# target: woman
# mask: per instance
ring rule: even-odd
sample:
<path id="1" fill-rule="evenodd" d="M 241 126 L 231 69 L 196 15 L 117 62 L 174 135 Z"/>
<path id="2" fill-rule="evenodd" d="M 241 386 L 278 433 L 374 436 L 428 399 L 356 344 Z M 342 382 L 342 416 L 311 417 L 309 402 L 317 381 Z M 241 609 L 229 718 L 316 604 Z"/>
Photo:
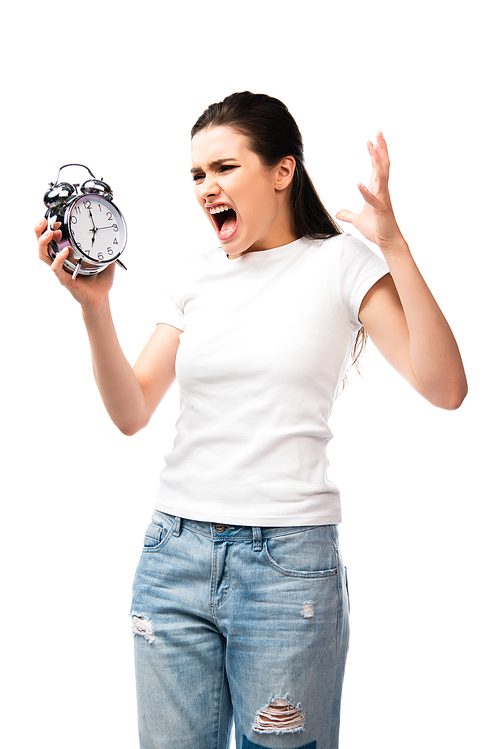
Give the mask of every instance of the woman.
<path id="1" fill-rule="evenodd" d="M 90 340 L 96 381 L 111 418 L 124 434 L 134 434 L 146 425 L 176 375 L 179 380 L 181 404 L 177 438 L 162 473 L 155 513 L 148 528 L 134 584 L 132 616 L 135 639 L 141 749 L 220 749 L 227 747 L 233 716 L 237 748 L 280 747 L 331 749 L 338 746 L 340 701 L 349 630 L 346 575 L 338 547 L 337 524 L 341 521 L 338 489 L 326 476 L 326 447 L 331 435 L 327 422 L 354 344 L 363 328 L 389 362 L 429 401 L 447 410 L 459 407 L 467 391 L 465 375 L 454 336 L 420 274 L 394 218 L 388 190 L 389 156 L 381 133 L 369 148 L 373 169 L 369 188 L 358 185 L 366 204 L 359 215 L 340 210 L 336 218 L 350 222 L 381 248 L 385 262 L 359 241 L 340 231 L 321 203 L 304 168 L 301 134 L 286 107 L 276 99 L 247 92 L 233 95 L 205 111 L 192 130 L 192 172 L 196 197 L 217 235 L 220 247 L 193 259 L 171 284 L 170 302 L 133 370 L 123 356 L 113 327 L 108 298 L 114 269 L 75 281 L 63 269 L 64 251 L 51 263 L 46 248 L 53 235 L 42 221 L 36 228 L 40 256 L 81 305 Z"/>

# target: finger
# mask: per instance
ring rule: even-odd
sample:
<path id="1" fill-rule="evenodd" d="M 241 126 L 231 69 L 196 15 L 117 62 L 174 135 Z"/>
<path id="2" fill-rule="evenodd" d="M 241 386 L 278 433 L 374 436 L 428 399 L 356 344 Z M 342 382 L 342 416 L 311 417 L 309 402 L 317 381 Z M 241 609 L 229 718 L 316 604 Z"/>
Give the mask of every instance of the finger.
<path id="1" fill-rule="evenodd" d="M 61 226 L 61 222 L 54 222 L 50 228 L 48 225 L 47 218 L 43 218 L 42 220 L 35 225 L 34 230 L 38 239 L 46 229 L 58 230 Z"/>
<path id="2" fill-rule="evenodd" d="M 35 225 L 34 229 L 37 239 L 39 239 L 42 234 L 45 230 L 47 226 L 47 221 L 44 217 L 40 222 Z"/>
<path id="3" fill-rule="evenodd" d="M 387 143 L 381 131 L 377 132 L 377 141 L 382 157 L 387 174 L 388 174 L 390 166 L 390 161 L 388 151 Z"/>
<path id="4" fill-rule="evenodd" d="M 63 285 L 67 285 L 71 277 L 63 268 L 64 263 L 69 253 L 69 248 L 67 247 L 62 250 L 58 252 L 53 262 L 51 262 L 51 268 L 56 276 Z"/>
<path id="5" fill-rule="evenodd" d="M 366 203 L 367 203 L 374 208 L 384 207 L 384 203 L 375 196 L 366 186 L 361 183 L 358 183 L 358 187 Z"/>
<path id="6" fill-rule="evenodd" d="M 371 144 L 372 163 L 376 166 L 384 166 L 382 154 L 381 149 L 378 143 L 375 145 Z"/>
<path id="7" fill-rule="evenodd" d="M 62 237 L 62 231 L 58 229 L 60 228 L 61 224 L 60 222 L 55 222 L 52 227 L 53 237 L 52 237 L 55 242 L 58 243 L 61 241 Z"/>
<path id="8" fill-rule="evenodd" d="M 387 162 L 383 151 L 378 143 L 373 146 L 372 155 L 372 161 L 373 169 L 369 187 L 375 192 L 374 188 L 378 185 L 377 193 L 386 194 L 388 190 L 388 162 Z"/>
<path id="9" fill-rule="evenodd" d="M 342 209 L 336 213 L 336 219 L 354 224 L 356 220 L 357 214 L 352 212 L 345 209 Z"/>
<path id="10" fill-rule="evenodd" d="M 375 171 L 377 165 L 376 152 L 376 147 L 369 139 L 367 142 L 367 146 L 371 159 L 372 166 Z"/>
<path id="11" fill-rule="evenodd" d="M 40 259 L 49 265 L 53 264 L 52 263 L 52 259 L 49 253 L 49 246 L 52 240 L 58 243 L 61 239 L 62 234 L 61 231 L 52 231 L 48 229 L 40 236 L 38 244 L 38 254 Z"/>
<path id="12" fill-rule="evenodd" d="M 385 164 L 384 155 L 384 150 L 379 141 L 379 133 L 377 136 L 377 143 L 373 144 L 370 140 L 367 143 L 368 150 L 372 158 L 372 163 L 375 164 L 380 163 L 380 161 Z"/>
<path id="13" fill-rule="evenodd" d="M 374 144 L 368 140 L 367 145 L 371 158 L 372 169 L 369 182 L 369 187 L 373 192 L 378 191 L 379 185 L 386 180 L 385 168 L 381 156 L 379 146 Z"/>
<path id="14" fill-rule="evenodd" d="M 48 245 L 52 240 L 59 242 L 62 237 L 62 233 L 60 229 L 61 223 L 59 222 L 55 222 L 52 228 L 48 226 L 47 220 L 44 219 L 35 225 L 35 233 L 38 239 L 39 245 L 39 256 L 43 259 L 42 255 L 47 254 Z"/>
<path id="15" fill-rule="evenodd" d="M 377 144 L 373 146 L 373 150 L 372 163 L 376 165 L 379 170 L 380 176 L 385 180 L 386 184 L 388 183 L 390 163 L 388 154 L 387 145 L 380 130 L 377 134 Z"/>
<path id="16" fill-rule="evenodd" d="M 381 131 L 378 131 L 377 136 L 377 143 L 373 144 L 370 140 L 366 143 L 371 156 L 375 152 L 381 153 L 383 162 L 389 164 L 389 160 L 388 149 L 386 141 Z"/>
<path id="17" fill-rule="evenodd" d="M 48 249 L 49 245 L 53 238 L 54 233 L 50 229 L 46 229 L 39 237 L 38 247 L 39 253 L 39 258 L 50 265 L 52 261 L 49 255 Z"/>

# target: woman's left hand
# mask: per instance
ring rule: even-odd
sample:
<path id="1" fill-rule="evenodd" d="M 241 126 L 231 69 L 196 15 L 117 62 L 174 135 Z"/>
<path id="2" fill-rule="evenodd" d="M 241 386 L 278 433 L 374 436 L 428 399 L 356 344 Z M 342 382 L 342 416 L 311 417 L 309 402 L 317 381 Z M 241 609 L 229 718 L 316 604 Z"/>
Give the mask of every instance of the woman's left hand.
<path id="1" fill-rule="evenodd" d="M 381 132 L 378 132 L 376 146 L 368 140 L 368 149 L 371 156 L 372 166 L 372 172 L 368 188 L 358 182 L 358 187 L 365 201 L 365 205 L 359 214 L 343 209 L 336 214 L 337 219 L 351 223 L 370 241 L 374 242 L 383 250 L 388 249 L 395 244 L 400 244 L 404 240 L 395 218 L 390 198 L 388 184 L 390 163 L 386 141 Z"/>

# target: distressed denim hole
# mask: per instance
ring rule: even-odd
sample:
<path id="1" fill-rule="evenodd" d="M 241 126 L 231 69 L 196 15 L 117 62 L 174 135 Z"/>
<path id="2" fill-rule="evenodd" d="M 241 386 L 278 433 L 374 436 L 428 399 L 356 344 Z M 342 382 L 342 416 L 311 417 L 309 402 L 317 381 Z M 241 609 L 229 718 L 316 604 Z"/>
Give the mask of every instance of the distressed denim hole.
<path id="1" fill-rule="evenodd" d="M 142 636 L 151 644 L 155 638 L 151 620 L 144 616 L 132 615 L 132 631 L 134 635 Z"/>
<path id="2" fill-rule="evenodd" d="M 280 734 L 297 732 L 303 730 L 305 723 L 305 716 L 300 704 L 294 705 L 285 697 L 276 697 L 269 702 L 267 706 L 263 707 L 256 715 L 253 730 L 258 733 L 271 733 Z"/>

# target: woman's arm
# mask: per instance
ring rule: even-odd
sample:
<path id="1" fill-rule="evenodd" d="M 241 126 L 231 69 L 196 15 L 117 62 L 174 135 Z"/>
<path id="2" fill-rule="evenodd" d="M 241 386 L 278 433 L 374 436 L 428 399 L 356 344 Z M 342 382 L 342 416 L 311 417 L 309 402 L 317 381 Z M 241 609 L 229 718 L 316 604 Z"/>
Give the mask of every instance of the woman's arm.
<path id="1" fill-rule="evenodd" d="M 107 299 L 100 309 L 82 310 L 91 348 L 94 375 L 101 397 L 111 419 L 124 435 L 131 436 L 145 427 L 175 378 L 175 360 L 181 331 L 167 324 L 158 324 L 133 369 L 124 355 L 119 343 L 112 319 Z"/>
<path id="2" fill-rule="evenodd" d="M 379 132 L 376 145 L 368 144 L 372 160 L 372 173 L 369 188 L 358 185 L 366 203 L 359 215 L 344 210 L 337 213 L 337 218 L 351 223 L 381 248 L 391 273 L 379 280 L 366 295 L 361 305 L 359 318 L 365 329 L 385 358 L 428 400 L 435 405 L 447 409 L 457 409 L 467 394 L 467 382 L 459 350 L 450 327 L 420 273 L 395 220 L 388 189 L 389 163 L 387 144 Z"/>
<path id="3" fill-rule="evenodd" d="M 52 263 L 47 251 L 48 244 L 56 233 L 47 229 L 47 221 L 43 221 L 34 228 L 39 244 L 39 257 L 50 266 L 57 278 L 81 305 L 83 318 L 87 329 L 91 350 L 94 375 L 104 404 L 115 425 L 126 435 L 134 434 L 146 425 L 167 390 L 175 378 L 175 361 L 181 330 L 165 324 L 158 325 L 138 360 L 133 370 L 121 349 L 112 319 L 109 303 L 109 291 L 113 283 L 114 265 L 92 277 L 73 279 L 63 268 L 63 263 L 68 251 L 59 253 Z"/>

